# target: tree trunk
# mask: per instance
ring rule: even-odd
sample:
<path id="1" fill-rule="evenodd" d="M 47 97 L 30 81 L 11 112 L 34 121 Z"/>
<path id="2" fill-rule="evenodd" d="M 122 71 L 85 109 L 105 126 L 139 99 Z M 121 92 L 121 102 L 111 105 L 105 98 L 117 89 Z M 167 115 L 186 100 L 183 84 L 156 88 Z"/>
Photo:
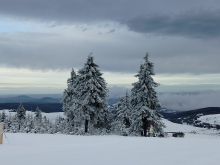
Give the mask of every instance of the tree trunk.
<path id="1" fill-rule="evenodd" d="M 146 117 L 142 119 L 143 125 L 143 136 L 145 136 L 146 138 L 147 134 L 147 118 Z"/>
<path id="2" fill-rule="evenodd" d="M 88 120 L 85 120 L 85 133 L 89 132 L 88 131 Z"/>

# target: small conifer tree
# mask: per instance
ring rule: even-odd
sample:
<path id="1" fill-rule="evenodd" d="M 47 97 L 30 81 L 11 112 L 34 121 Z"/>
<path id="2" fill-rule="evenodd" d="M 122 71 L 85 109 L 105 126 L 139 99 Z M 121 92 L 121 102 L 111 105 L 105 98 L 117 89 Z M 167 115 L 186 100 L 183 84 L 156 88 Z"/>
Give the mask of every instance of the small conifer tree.
<path id="1" fill-rule="evenodd" d="M 17 118 L 20 120 L 24 120 L 26 117 L 26 111 L 23 106 L 21 102 L 17 109 Z"/>
<path id="2" fill-rule="evenodd" d="M 17 114 L 16 114 L 18 125 L 18 131 L 23 132 L 25 119 L 26 119 L 26 111 L 23 106 L 21 102 L 17 109 Z"/>
<path id="3" fill-rule="evenodd" d="M 74 87 L 74 86 L 77 76 L 73 68 L 71 71 L 71 76 L 72 77 L 68 78 L 67 83 L 67 89 L 64 90 L 63 96 L 63 100 L 60 102 L 63 104 L 62 108 L 64 112 L 64 113 L 67 117 L 67 130 L 66 128 L 67 133 L 73 131 L 74 123 L 74 108 L 70 108 L 77 103 L 72 100 L 75 99 L 75 95 L 77 95 L 73 92 L 75 92 Z"/>
<path id="4" fill-rule="evenodd" d="M 37 107 L 35 113 L 35 120 L 39 123 L 43 122 L 42 121 L 42 111 L 38 108 L 40 107 Z"/>
<path id="5" fill-rule="evenodd" d="M 116 112 L 115 119 L 113 123 L 114 131 L 122 135 L 127 135 L 129 134 L 128 129 L 130 128 L 131 122 L 131 112 L 132 108 L 130 102 L 130 98 L 128 92 L 126 92 L 126 96 L 121 98 L 120 99 L 118 103 L 114 105 Z"/>
<path id="6" fill-rule="evenodd" d="M 1 115 L 0 122 L 4 122 L 4 121 L 6 118 L 7 117 L 5 112 L 4 109 Z"/>

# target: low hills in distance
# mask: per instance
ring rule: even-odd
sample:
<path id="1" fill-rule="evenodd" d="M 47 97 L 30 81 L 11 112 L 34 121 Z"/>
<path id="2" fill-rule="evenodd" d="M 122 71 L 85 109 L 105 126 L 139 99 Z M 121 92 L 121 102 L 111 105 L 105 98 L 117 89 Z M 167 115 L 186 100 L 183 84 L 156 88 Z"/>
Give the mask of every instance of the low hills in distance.
<path id="1" fill-rule="evenodd" d="M 40 98 L 36 98 L 24 95 L 22 95 L 18 96 L 10 97 L 0 98 L 0 103 L 21 103 L 19 102 L 26 103 L 60 103 L 62 99 L 60 96 L 60 98 L 44 97 Z M 110 105 L 116 104 L 115 103 L 120 99 L 116 98 L 110 98 L 108 99 L 107 100 Z"/>
<path id="2" fill-rule="evenodd" d="M 10 97 L 0 98 L 0 110 L 7 109 L 9 109 L 16 110 L 20 103 L 22 102 L 23 105 L 26 110 L 31 111 L 35 111 L 38 106 L 41 110 L 42 111 L 47 113 L 54 112 L 63 112 L 62 109 L 62 104 L 60 103 L 62 99 L 63 98 L 54 98 L 50 97 L 36 98 L 24 95 L 19 95 L 21 96 L 16 96 Z M 107 100 L 110 106 L 111 105 L 116 104 L 119 99 L 117 98 L 110 98 Z"/>
<path id="3" fill-rule="evenodd" d="M 62 104 L 60 103 L 22 103 L 25 109 L 25 110 L 30 111 L 35 111 L 37 107 L 39 107 L 41 111 L 46 113 L 57 112 L 63 112 L 62 109 Z M 0 103 L 0 110 L 7 109 L 14 111 L 16 111 L 20 103 Z"/>
<path id="4" fill-rule="evenodd" d="M 21 96 L 12 97 L 4 98 L 0 98 L 0 103 L 21 103 L 19 102 L 26 103 L 60 103 L 62 99 L 63 98 L 57 98 L 45 97 L 38 99 L 40 98 L 35 98 L 24 95 L 19 95 Z"/>

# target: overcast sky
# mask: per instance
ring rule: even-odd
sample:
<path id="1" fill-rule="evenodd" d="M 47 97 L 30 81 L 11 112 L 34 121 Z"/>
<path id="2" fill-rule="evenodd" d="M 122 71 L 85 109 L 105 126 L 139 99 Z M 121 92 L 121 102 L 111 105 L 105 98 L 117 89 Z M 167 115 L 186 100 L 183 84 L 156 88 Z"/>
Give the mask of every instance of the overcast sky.
<path id="1" fill-rule="evenodd" d="M 93 52 L 95 62 L 99 65 L 103 75 L 110 87 L 116 86 L 124 88 L 132 88 L 131 84 L 137 80 L 134 76 L 138 71 L 141 63 L 146 52 L 149 52 L 151 61 L 155 63 L 155 81 L 162 85 L 157 88 L 158 92 L 174 92 L 189 91 L 220 90 L 220 67 L 219 63 L 220 59 L 220 0 L 214 0 L 115 0 L 17 0 L 0 0 L 0 94 L 31 94 L 35 93 L 40 94 L 61 93 L 66 86 L 66 80 L 70 75 L 70 71 L 72 67 L 76 70 L 82 68 L 90 52 Z"/>

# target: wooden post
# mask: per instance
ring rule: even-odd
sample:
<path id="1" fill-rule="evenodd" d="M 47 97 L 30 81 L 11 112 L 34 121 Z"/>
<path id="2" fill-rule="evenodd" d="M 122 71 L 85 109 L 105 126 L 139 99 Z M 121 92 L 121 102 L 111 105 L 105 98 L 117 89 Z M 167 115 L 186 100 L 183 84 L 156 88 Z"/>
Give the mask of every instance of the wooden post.
<path id="1" fill-rule="evenodd" d="M 4 123 L 0 123 L 0 144 L 3 144 L 3 135 L 4 127 Z"/>

